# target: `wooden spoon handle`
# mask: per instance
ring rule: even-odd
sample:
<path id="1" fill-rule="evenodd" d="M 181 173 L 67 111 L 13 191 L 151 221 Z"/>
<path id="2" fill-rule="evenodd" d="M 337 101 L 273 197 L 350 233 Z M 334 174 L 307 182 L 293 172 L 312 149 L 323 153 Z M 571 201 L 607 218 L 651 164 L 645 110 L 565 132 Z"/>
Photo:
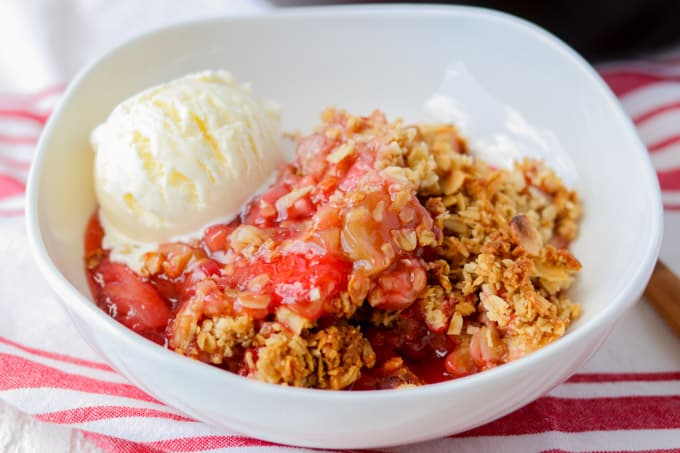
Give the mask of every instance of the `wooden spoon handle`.
<path id="1" fill-rule="evenodd" d="M 657 261 L 656 265 L 644 294 L 647 300 L 654 306 L 657 311 L 675 332 L 680 337 L 680 280 L 662 261 Z"/>

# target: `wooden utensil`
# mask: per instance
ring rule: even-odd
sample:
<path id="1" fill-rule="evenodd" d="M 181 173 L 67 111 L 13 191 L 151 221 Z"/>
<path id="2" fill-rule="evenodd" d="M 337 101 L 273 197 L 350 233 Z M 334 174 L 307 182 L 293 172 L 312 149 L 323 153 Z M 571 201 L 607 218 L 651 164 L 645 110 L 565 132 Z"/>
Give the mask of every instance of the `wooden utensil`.
<path id="1" fill-rule="evenodd" d="M 645 297 L 675 332 L 680 337 L 680 280 L 662 261 L 657 261 L 656 265 L 644 294 Z"/>

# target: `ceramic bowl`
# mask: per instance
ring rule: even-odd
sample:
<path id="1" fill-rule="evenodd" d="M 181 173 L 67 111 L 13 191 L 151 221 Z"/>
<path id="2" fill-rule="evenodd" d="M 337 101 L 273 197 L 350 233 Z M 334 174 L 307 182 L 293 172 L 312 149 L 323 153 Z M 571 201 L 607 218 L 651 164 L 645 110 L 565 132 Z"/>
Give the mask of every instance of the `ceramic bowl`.
<path id="1" fill-rule="evenodd" d="M 490 421 L 529 403 L 566 379 L 598 349 L 622 313 L 639 299 L 660 250 L 661 208 L 658 185 L 647 154 L 628 118 L 596 72 L 570 48 L 542 29 L 508 15 L 475 8 L 440 6 L 372 6 L 288 10 L 257 17 L 222 17 L 182 24 L 145 34 L 118 47 L 83 70 L 71 84 L 42 134 L 28 185 L 28 229 L 32 248 L 42 271 L 73 320 L 75 329 L 118 371 L 154 397 L 198 420 L 270 441 L 314 447 L 339 448 L 379 447 L 415 442 L 463 431 Z M 324 106 L 334 105 L 364 114 L 379 106 L 391 117 L 421 118 L 424 102 L 437 89 L 448 64 L 462 62 L 485 90 L 520 112 L 529 122 L 542 130 L 551 131 L 567 152 L 579 177 L 574 185 L 582 197 L 584 210 L 581 233 L 572 250 L 584 265 L 570 296 L 582 304 L 583 314 L 560 340 L 522 359 L 476 375 L 418 388 L 388 391 L 340 392 L 280 387 L 249 380 L 171 352 L 128 330 L 94 305 L 86 283 L 82 258 L 84 225 L 96 206 L 92 178 L 93 154 L 88 142 L 89 133 L 121 100 L 149 86 L 206 68 L 227 68 L 241 80 L 250 81 L 259 96 L 277 100 L 283 107 L 284 130 L 310 130 Z"/>

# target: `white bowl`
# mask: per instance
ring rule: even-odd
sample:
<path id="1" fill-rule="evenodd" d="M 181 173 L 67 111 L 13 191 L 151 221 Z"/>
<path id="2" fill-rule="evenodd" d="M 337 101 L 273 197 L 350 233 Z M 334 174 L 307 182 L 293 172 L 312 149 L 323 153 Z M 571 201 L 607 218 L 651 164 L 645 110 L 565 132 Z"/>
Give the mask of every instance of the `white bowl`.
<path id="1" fill-rule="evenodd" d="M 61 299 L 81 334 L 111 365 L 148 393 L 197 419 L 270 441 L 316 447 L 350 448 L 387 446 L 425 440 L 458 432 L 486 423 L 530 402 L 567 378 L 596 351 L 625 309 L 640 296 L 657 257 L 661 233 L 661 206 L 658 186 L 647 153 L 615 98 L 590 66 L 567 46 L 537 27 L 504 14 L 474 8 L 435 6 L 371 6 L 292 10 L 266 16 L 218 18 L 184 24 L 149 33 L 120 46 L 80 73 L 51 117 L 41 139 L 28 186 L 28 226 L 31 244 L 42 272 Z M 537 127 L 553 131 L 571 157 L 579 176 L 577 187 L 585 204 L 581 235 L 572 248 L 584 265 L 571 296 L 583 305 L 583 315 L 559 341 L 523 359 L 483 373 L 440 384 L 395 391 L 339 392 L 279 387 L 252 381 L 173 353 L 126 329 L 93 304 L 85 279 L 82 260 L 84 227 L 95 206 L 89 133 L 121 100 L 146 87 L 204 68 L 229 68 L 239 79 L 252 81 L 257 93 L 282 103 L 286 130 L 310 130 L 324 106 L 339 105 L 353 112 L 368 112 L 379 106 L 392 117 L 418 118 L 425 100 L 437 87 L 448 63 L 463 62 L 489 92 L 518 110 Z"/>

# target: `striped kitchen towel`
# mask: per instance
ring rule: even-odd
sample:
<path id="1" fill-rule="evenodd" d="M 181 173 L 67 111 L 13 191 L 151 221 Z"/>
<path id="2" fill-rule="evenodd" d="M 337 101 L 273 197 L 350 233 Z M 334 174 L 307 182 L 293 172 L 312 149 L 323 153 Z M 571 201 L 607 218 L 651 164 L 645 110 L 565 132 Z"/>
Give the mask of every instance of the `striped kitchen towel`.
<path id="1" fill-rule="evenodd" d="M 79 429 L 106 451 L 174 452 L 203 451 L 312 451 L 307 449 L 280 446 L 220 430 L 188 418 L 133 386 L 101 360 L 85 345 L 41 278 L 28 251 L 23 215 L 25 179 L 37 138 L 63 87 L 53 85 L 31 94 L 0 92 L 0 267 L 0 399 L 39 420 Z M 569 451 L 680 451 L 680 342 L 648 305 L 641 302 L 625 316 L 598 354 L 578 373 L 544 397 L 492 423 L 455 436 L 414 445 L 385 449 L 390 452 Z M 617 62 L 601 66 L 600 71 L 634 121 L 658 171 L 666 214 L 662 257 L 676 272 L 680 272 L 680 52 L 642 60 Z"/>
<path id="2" fill-rule="evenodd" d="M 602 76 L 621 101 L 625 110 L 630 115 L 650 153 L 651 158 L 657 172 L 663 193 L 664 206 L 666 210 L 680 211 L 680 56 L 668 55 L 664 58 L 618 62 L 602 65 L 599 69 Z"/>

